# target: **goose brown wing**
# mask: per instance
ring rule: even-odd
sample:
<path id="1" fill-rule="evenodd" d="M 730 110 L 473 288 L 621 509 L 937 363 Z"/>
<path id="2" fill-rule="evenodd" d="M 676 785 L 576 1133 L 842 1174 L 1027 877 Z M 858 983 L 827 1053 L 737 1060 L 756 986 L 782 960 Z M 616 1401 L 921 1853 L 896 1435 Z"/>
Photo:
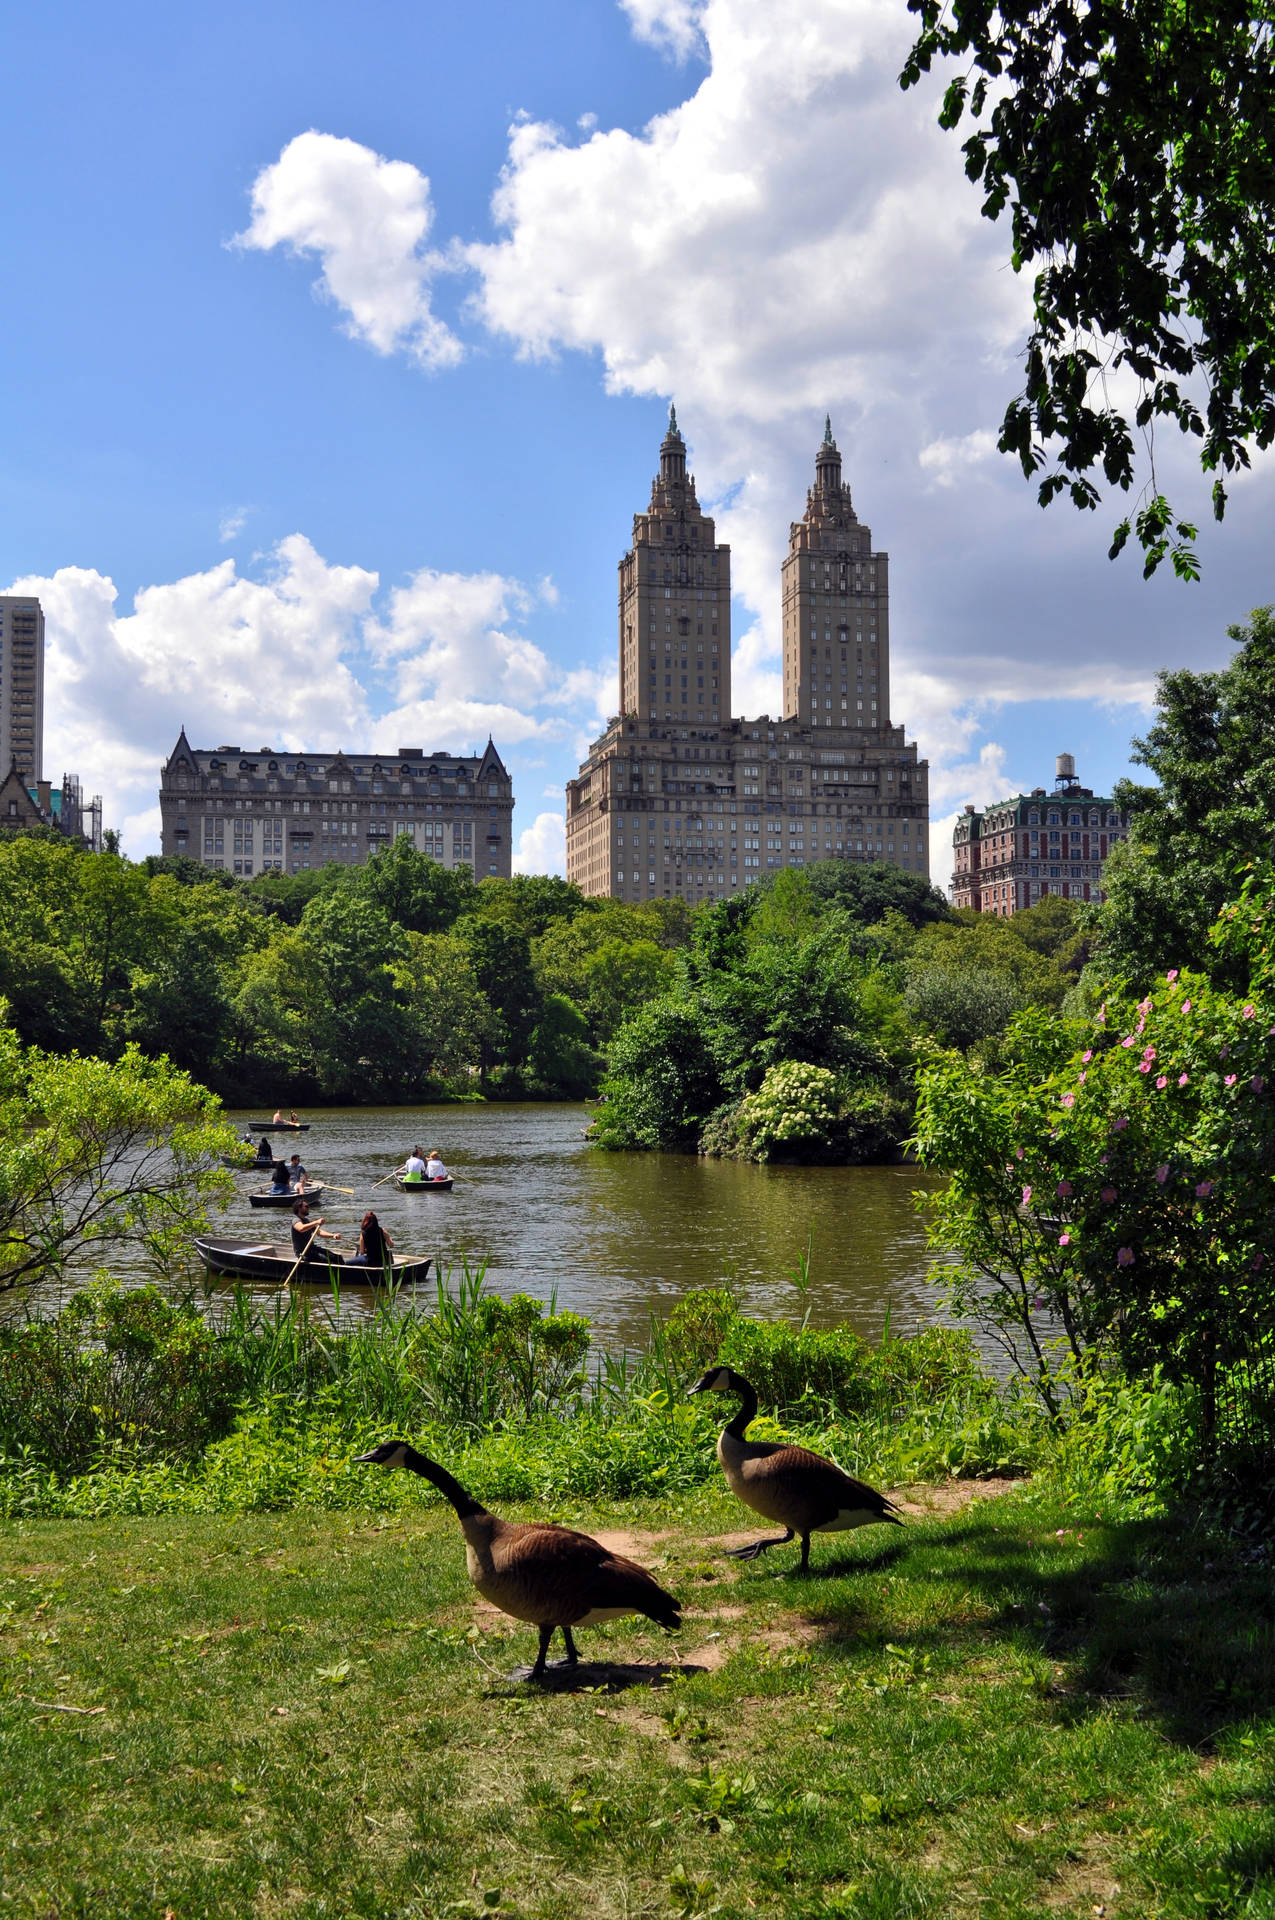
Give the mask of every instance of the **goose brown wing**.
<path id="1" fill-rule="evenodd" d="M 846 1511 L 869 1513 L 882 1521 L 897 1520 L 897 1510 L 886 1496 L 848 1474 L 831 1461 L 804 1447 L 777 1444 L 762 1457 L 753 1457 L 748 1466 L 749 1477 L 774 1487 L 776 1495 L 790 1497 L 794 1518 L 782 1517 L 797 1530 L 814 1529 Z"/>
<path id="2" fill-rule="evenodd" d="M 496 1554 L 502 1573 L 542 1601 L 552 1604 L 564 1624 L 571 1624 L 596 1610 L 617 1609 L 641 1613 L 668 1627 L 680 1626 L 680 1603 L 635 1562 L 613 1552 L 589 1536 L 564 1527 L 534 1524 L 503 1528 Z"/>

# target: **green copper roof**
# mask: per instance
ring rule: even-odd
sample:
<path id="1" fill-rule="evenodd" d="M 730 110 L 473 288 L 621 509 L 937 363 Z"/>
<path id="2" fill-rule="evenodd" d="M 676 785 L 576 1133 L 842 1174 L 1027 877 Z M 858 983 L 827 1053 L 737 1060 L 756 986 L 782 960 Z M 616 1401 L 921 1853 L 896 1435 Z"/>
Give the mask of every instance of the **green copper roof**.
<path id="1" fill-rule="evenodd" d="M 830 419 L 830 413 L 825 418 L 825 430 L 823 438 L 823 445 L 829 447 L 835 446 L 832 434 Z"/>

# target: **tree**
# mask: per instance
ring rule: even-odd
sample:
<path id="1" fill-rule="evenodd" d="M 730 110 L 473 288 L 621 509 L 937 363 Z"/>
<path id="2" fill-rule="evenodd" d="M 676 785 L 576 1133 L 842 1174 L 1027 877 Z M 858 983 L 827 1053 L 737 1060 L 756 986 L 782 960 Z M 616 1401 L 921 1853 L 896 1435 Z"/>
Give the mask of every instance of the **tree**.
<path id="1" fill-rule="evenodd" d="M 584 1016 L 563 996 L 549 993 L 543 999 L 538 1019 L 529 1036 L 524 1076 L 530 1089 L 550 1096 L 583 1099 L 595 1090 L 600 1062 L 589 1045 L 588 1030 Z"/>
<path id="2" fill-rule="evenodd" d="M 542 936 L 555 920 L 572 918 L 591 906 L 578 886 L 556 875 L 516 875 L 509 879 L 487 877 L 479 883 L 471 912 L 521 930 L 529 939 Z"/>
<path id="3" fill-rule="evenodd" d="M 1227 633 L 1239 648 L 1229 666 L 1217 673 L 1173 672 L 1159 676 L 1156 721 L 1145 737 L 1133 742 L 1132 759 L 1155 774 L 1157 786 L 1119 782 L 1113 798 L 1132 815 L 1130 842 L 1108 864 L 1097 959 L 1103 972 L 1142 988 L 1167 964 L 1215 970 L 1217 959 L 1208 931 L 1246 863 L 1267 856 L 1275 810 L 1275 608 L 1255 609 L 1249 627 L 1231 626 Z"/>
<path id="4" fill-rule="evenodd" d="M 387 846 L 371 855 L 362 867 L 350 870 L 348 878 L 351 887 L 407 932 L 431 934 L 449 930 L 461 915 L 475 910 L 476 894 L 471 871 L 466 865 L 449 870 L 419 851 L 408 836 L 401 833 Z"/>
<path id="5" fill-rule="evenodd" d="M 531 964 L 530 939 L 520 928 L 486 916 L 470 915 L 457 923 L 454 936 L 462 943 L 477 981 L 498 1021 L 482 1051 L 481 1062 L 484 1075 L 503 1064 L 517 1072 L 524 1062 L 531 1032 L 541 1012 L 541 996 Z"/>
<path id="6" fill-rule="evenodd" d="M 916 928 L 947 917 L 951 911 L 945 899 L 924 876 L 911 874 L 890 862 L 857 863 L 842 860 L 816 861 L 806 872 L 811 895 L 821 911 L 837 908 L 866 925 L 875 925 L 892 912 L 899 913 Z"/>
<path id="7" fill-rule="evenodd" d="M 1065 492 L 1080 509 L 1097 505 L 1096 467 L 1110 486 L 1128 491 L 1135 482 L 1135 441 L 1164 419 L 1200 442 L 1201 467 L 1212 475 L 1214 516 L 1226 510 L 1225 474 L 1249 467 L 1251 447 L 1266 448 L 1275 436 L 1275 47 L 1269 1 L 1208 0 L 1191 8 L 1160 0 L 907 0 L 922 26 L 900 79 L 913 86 L 938 57 L 955 57 L 963 67 L 945 93 L 939 124 L 955 129 L 968 113 L 975 126 L 963 146 L 967 174 L 984 192 L 983 213 L 994 220 L 1009 205 L 1014 270 L 1038 263 L 1024 390 L 1006 408 L 999 445 L 1031 476 L 1049 466 L 1038 489 L 1042 506 Z M 1177 517 L 1159 488 L 1153 454 L 1133 525 L 1149 576 L 1168 554 L 1179 577 L 1198 578 L 1193 526 Z M 1130 538 L 1128 517 L 1114 531 L 1113 558 Z M 1121 392 L 1132 383 L 1138 391 L 1130 422 Z"/>
<path id="8" fill-rule="evenodd" d="M 451 934 L 408 934 L 406 958 L 396 970 L 396 979 L 408 1002 L 413 1044 L 422 1077 L 458 1082 L 479 1067 L 485 1052 L 494 1049 L 499 1038 L 499 1023 L 478 983 L 467 947 Z"/>
<path id="9" fill-rule="evenodd" d="M 625 1023 L 611 1046 L 595 1128 L 596 1139 L 605 1147 L 695 1151 L 704 1117 L 725 1098 L 709 1029 L 698 1007 L 667 1000 L 649 1006 Z"/>
<path id="10" fill-rule="evenodd" d="M 0 1293 L 30 1288 L 87 1258 L 98 1264 L 109 1249 L 125 1240 L 140 1241 L 162 1269 L 206 1222 L 205 1203 L 226 1195 L 233 1184 L 219 1166 L 219 1156 L 233 1151 L 237 1140 L 213 1096 L 163 1060 L 150 1061 L 132 1046 L 114 1063 L 78 1055 L 56 1056 L 21 1044 L 11 1026 L 0 1024 Z"/>

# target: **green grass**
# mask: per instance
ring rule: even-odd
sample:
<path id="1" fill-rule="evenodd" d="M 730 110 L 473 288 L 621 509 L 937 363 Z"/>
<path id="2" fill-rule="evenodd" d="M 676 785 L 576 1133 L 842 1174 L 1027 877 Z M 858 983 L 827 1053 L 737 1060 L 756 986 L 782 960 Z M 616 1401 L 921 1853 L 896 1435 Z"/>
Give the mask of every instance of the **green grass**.
<path id="1" fill-rule="evenodd" d="M 689 1671 L 665 1687 L 544 1695 L 504 1677 L 534 1652 L 532 1634 L 475 1609 L 454 1519 L 425 1502 L 384 1516 L 325 1512 L 11 1522 L 0 1544 L 0 1910 L 36 1920 L 352 1915 L 729 1916 L 1166 1915 L 1275 1917 L 1275 1593 L 1269 1568 L 1200 1526 L 1165 1520 L 1109 1522 L 1017 1495 L 816 1545 L 811 1577 L 790 1577 L 791 1551 L 740 1567 L 713 1540 L 746 1517 L 716 1491 L 557 1516 L 636 1532 L 639 1551 L 688 1608 L 680 1637 L 628 1621 L 582 1634 L 585 1655 L 656 1663 L 680 1649 Z"/>

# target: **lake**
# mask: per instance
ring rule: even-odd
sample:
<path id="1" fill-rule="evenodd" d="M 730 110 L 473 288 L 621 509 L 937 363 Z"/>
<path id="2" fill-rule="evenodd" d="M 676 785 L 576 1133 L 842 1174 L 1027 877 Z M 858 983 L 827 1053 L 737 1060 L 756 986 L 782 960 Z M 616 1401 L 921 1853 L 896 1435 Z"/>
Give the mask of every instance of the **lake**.
<path id="1" fill-rule="evenodd" d="M 547 1103 L 324 1110 L 310 1113 L 311 1133 L 275 1136 L 285 1154 L 299 1149 L 311 1176 L 356 1189 L 355 1196 L 325 1199 L 322 1215 L 352 1249 L 364 1209 L 373 1206 L 401 1251 L 430 1255 L 444 1265 L 487 1260 L 492 1281 L 503 1295 L 522 1290 L 589 1316 L 601 1345 L 633 1347 L 643 1341 L 652 1312 L 662 1317 L 691 1288 L 730 1282 L 749 1310 L 763 1317 L 799 1315 L 803 1308 L 794 1273 L 809 1246 L 811 1322 L 821 1326 L 844 1322 L 868 1338 L 879 1339 L 889 1313 L 894 1332 L 906 1332 L 937 1316 L 930 1258 L 911 1195 L 938 1181 L 914 1167 L 812 1168 L 767 1167 L 670 1155 L 604 1153 L 583 1138 L 590 1116 L 584 1105 Z M 392 1184 L 372 1192 L 373 1182 L 401 1161 L 414 1143 L 439 1150 L 456 1183 L 452 1193 L 405 1198 Z M 286 1214 L 251 1210 L 246 1195 L 258 1180 L 236 1174 L 237 1196 L 215 1237 L 243 1234 L 247 1243 L 286 1238 Z M 342 1310 L 358 1313 L 360 1296 L 346 1294 Z M 230 1114 L 240 1131 L 250 1115 Z"/>

